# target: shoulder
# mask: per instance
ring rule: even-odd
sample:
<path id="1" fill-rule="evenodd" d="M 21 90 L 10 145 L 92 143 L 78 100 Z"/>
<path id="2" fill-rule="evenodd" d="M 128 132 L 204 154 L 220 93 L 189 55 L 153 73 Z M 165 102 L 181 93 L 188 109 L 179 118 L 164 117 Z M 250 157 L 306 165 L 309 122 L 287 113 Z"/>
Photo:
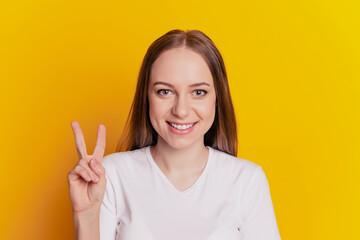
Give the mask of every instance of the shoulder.
<path id="1" fill-rule="evenodd" d="M 261 168 L 261 166 L 249 160 L 242 158 L 233 156 L 225 152 L 221 151 L 217 149 L 211 148 L 213 156 L 212 157 L 213 164 L 215 168 L 220 169 L 224 169 L 238 172 L 247 173 L 251 173 L 255 171 L 259 168 Z"/>
<path id="2" fill-rule="evenodd" d="M 247 159 L 242 158 L 233 156 L 225 152 L 212 148 L 212 173 L 219 179 L 227 180 L 231 182 L 236 182 L 242 186 L 250 184 L 252 182 L 262 182 L 266 180 L 265 174 L 261 166 Z"/>
<path id="3" fill-rule="evenodd" d="M 216 149 L 212 149 L 214 154 L 213 155 L 213 169 L 216 174 L 221 174 L 221 179 L 230 180 L 228 181 L 236 182 L 236 186 L 243 192 L 254 192 L 258 191 L 263 192 L 269 191 L 269 184 L 266 175 L 261 166 L 249 160 L 241 158 L 236 157 L 229 154 Z"/>
<path id="4" fill-rule="evenodd" d="M 112 172 L 118 170 L 129 170 L 135 168 L 139 165 L 144 165 L 148 164 L 148 163 L 146 159 L 146 152 L 148 147 L 144 147 L 142 148 L 130 151 L 122 152 L 117 152 L 109 154 L 103 157 L 102 164 L 106 171 L 108 172 Z"/>

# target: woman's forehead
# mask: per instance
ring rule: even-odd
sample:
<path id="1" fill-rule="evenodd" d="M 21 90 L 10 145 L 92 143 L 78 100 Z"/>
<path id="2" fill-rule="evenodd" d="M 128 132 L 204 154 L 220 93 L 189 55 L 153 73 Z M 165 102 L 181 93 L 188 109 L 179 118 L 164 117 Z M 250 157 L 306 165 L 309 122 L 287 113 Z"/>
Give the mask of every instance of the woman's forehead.
<path id="1" fill-rule="evenodd" d="M 160 54 L 160 55 L 153 64 L 151 68 L 150 77 L 150 83 L 154 83 L 156 81 L 168 82 L 174 85 L 177 84 L 187 84 L 191 85 L 197 82 L 207 82 L 210 86 L 213 85 L 213 80 L 211 72 L 207 64 L 201 55 L 188 48 L 181 47 L 183 48 L 174 48 L 166 51 Z"/>

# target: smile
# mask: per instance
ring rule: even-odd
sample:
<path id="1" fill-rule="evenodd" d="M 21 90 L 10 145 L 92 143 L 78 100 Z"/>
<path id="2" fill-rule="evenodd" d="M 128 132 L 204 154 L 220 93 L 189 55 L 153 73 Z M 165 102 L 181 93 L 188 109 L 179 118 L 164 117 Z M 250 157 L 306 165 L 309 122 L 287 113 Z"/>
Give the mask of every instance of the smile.
<path id="1" fill-rule="evenodd" d="M 167 122 L 168 124 L 175 128 L 180 130 L 184 130 L 189 128 L 193 126 L 196 122 L 195 123 L 187 124 L 177 124 L 169 122 Z"/>
<path id="2" fill-rule="evenodd" d="M 196 124 L 197 122 L 192 123 L 188 123 L 184 124 L 167 122 L 170 128 L 171 132 L 175 133 L 176 134 L 186 134 L 191 132 L 193 128 Z"/>

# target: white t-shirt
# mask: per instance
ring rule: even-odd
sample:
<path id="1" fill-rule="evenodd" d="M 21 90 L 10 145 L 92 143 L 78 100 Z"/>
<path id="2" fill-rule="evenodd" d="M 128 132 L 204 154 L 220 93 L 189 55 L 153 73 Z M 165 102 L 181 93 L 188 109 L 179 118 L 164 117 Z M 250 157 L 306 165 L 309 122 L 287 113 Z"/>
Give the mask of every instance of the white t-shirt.
<path id="1" fill-rule="evenodd" d="M 208 146 L 209 152 L 208 160 L 201 175 L 192 186 L 184 191 L 180 191 L 170 182 L 153 160 L 149 146 L 137 150 L 110 154 L 103 158 L 103 165 L 106 170 L 107 185 L 100 213 L 100 240 L 256 240 L 279 240 L 280 238 L 267 179 L 261 167 L 253 162 L 232 156 Z"/>

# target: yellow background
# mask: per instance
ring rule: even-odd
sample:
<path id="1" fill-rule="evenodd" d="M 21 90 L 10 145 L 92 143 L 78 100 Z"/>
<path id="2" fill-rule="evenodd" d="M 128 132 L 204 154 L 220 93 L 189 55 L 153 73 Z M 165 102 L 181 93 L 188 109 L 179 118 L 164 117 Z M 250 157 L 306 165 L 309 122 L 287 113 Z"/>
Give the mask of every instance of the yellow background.
<path id="1" fill-rule="evenodd" d="M 208 1 L 43 1 L 1 1 L 0 6 L 0 22 L 1 156 L 0 239 L 72 239 L 74 235 L 71 207 L 68 193 L 67 174 L 78 160 L 74 139 L 70 124 L 72 120 L 80 121 L 90 154 L 94 149 L 98 123 L 107 127 L 107 154 L 113 153 L 129 111 L 141 62 L 148 47 L 155 39 L 172 29 L 199 29 L 211 37 L 224 57 L 237 116 L 239 140 L 239 157 L 250 160 L 262 166 L 268 178 L 279 229 L 282 239 L 354 239 L 358 236 L 359 218 L 360 116 L 359 112 L 360 78 L 360 33 L 359 1 L 341 0 Z"/>

